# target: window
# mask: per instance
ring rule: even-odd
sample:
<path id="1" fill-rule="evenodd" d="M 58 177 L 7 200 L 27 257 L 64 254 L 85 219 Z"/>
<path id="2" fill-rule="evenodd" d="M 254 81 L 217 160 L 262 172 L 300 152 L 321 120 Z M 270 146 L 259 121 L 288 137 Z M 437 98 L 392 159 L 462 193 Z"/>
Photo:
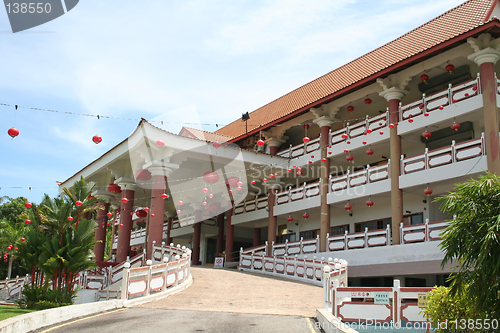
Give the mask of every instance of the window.
<path id="1" fill-rule="evenodd" d="M 302 240 L 312 239 L 316 238 L 317 232 L 317 230 L 308 230 L 310 231 L 306 231 L 300 232 L 300 238 L 304 239 Z"/>
<path id="2" fill-rule="evenodd" d="M 330 236 L 343 235 L 344 235 L 346 231 L 349 233 L 349 225 L 342 225 L 340 226 L 335 226 L 331 228 Z"/>
<path id="3" fill-rule="evenodd" d="M 368 231 L 385 229 L 387 225 L 391 226 L 391 218 L 387 218 L 383 219 L 357 223 L 355 225 L 355 232 L 364 232 L 365 228 L 368 228 Z"/>
<path id="4" fill-rule="evenodd" d="M 285 243 L 287 239 L 289 243 L 290 242 L 296 241 L 296 235 L 295 233 L 292 233 L 288 234 L 277 236 L 277 242 L 278 244 Z"/>
<path id="5" fill-rule="evenodd" d="M 423 218 L 423 213 L 420 213 L 416 214 L 409 216 L 410 220 L 410 224 L 413 225 L 422 224 L 424 223 Z"/>

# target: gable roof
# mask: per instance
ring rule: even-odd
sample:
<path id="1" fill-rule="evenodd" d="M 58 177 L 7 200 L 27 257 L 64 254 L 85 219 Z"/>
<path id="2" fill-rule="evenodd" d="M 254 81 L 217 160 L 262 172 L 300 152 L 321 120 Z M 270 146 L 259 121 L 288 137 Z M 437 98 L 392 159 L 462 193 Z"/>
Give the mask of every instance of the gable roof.
<path id="1" fill-rule="evenodd" d="M 487 22 L 498 0 L 469 0 L 400 37 L 304 85 L 250 113 L 251 121 L 249 125 L 248 132 L 275 121 L 320 100 L 325 98 L 402 61 L 471 30 Z M 214 132 L 215 133 L 232 137 L 235 142 L 240 136 L 246 134 L 243 120 L 239 119 Z"/>
<path id="2" fill-rule="evenodd" d="M 186 136 L 190 137 L 204 141 L 224 143 L 232 139 L 232 138 L 233 137 L 218 133 L 214 133 L 198 129 L 186 127 L 183 127 L 179 133 L 180 136 Z"/>

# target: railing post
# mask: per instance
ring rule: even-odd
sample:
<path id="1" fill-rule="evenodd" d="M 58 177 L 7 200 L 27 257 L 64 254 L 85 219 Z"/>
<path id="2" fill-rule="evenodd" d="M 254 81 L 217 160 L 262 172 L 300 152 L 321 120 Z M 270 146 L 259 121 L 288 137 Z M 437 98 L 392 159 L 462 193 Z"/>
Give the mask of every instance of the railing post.
<path id="1" fill-rule="evenodd" d="M 368 128 L 369 128 L 369 124 L 368 115 L 366 115 L 365 118 L 365 134 Z"/>
<path id="2" fill-rule="evenodd" d="M 348 232 L 349 231 L 345 230 L 344 237 L 344 249 L 347 250 L 348 248 L 348 242 L 347 238 Z"/>
<path id="3" fill-rule="evenodd" d="M 320 235 L 317 235 L 316 240 L 316 249 L 315 253 L 319 253 L 320 251 Z"/>
<path id="4" fill-rule="evenodd" d="M 387 244 L 385 245 L 389 246 L 391 243 L 391 228 L 389 224 L 386 227 L 386 234 Z"/>
<path id="5" fill-rule="evenodd" d="M 400 175 L 404 175 L 405 174 L 404 161 L 404 155 L 401 155 L 400 162 Z"/>
<path id="6" fill-rule="evenodd" d="M 275 247 L 274 241 L 272 241 L 271 246 L 272 244 L 271 248 L 272 252 L 271 255 L 274 256 L 275 256 L 275 251 L 274 247 Z"/>
<path id="7" fill-rule="evenodd" d="M 298 255 L 295 255 L 294 258 L 294 277 L 297 277 L 297 269 Z"/>
<path id="8" fill-rule="evenodd" d="M 300 237 L 299 244 L 300 248 L 300 252 L 298 253 L 303 254 L 304 254 L 303 251 L 303 237 Z"/>
<path id="9" fill-rule="evenodd" d="M 337 306 L 337 289 L 339 286 L 339 280 L 335 279 L 332 282 L 333 285 L 332 292 L 331 300 L 332 304 L 332 312 L 335 317 L 339 316 L 338 315 Z"/>
<path id="10" fill-rule="evenodd" d="M 329 234 L 327 231 L 326 238 L 326 243 L 325 241 L 326 245 L 326 252 L 328 252 L 329 248 Z"/>
<path id="11" fill-rule="evenodd" d="M 424 155 L 424 161 L 425 169 L 429 169 L 429 166 L 428 161 L 429 163 L 428 154 L 428 148 L 425 148 Z"/>
<path id="12" fill-rule="evenodd" d="M 395 327 L 401 327 L 401 319 L 399 315 L 401 312 L 401 303 L 400 284 L 400 280 L 396 279 L 394 280 L 393 293 L 393 312 L 392 317 Z"/>
<path id="13" fill-rule="evenodd" d="M 349 189 L 350 187 L 350 170 L 348 169 L 346 173 L 346 189 Z"/>
<path id="14" fill-rule="evenodd" d="M 128 289 L 129 279 L 130 265 L 130 261 L 129 263 L 128 261 L 124 263 L 123 268 L 122 279 L 121 294 L 121 298 L 122 300 L 126 300 L 128 297 Z"/>
<path id="15" fill-rule="evenodd" d="M 264 254 L 267 256 L 268 254 L 269 256 L 268 249 L 268 241 L 266 241 L 265 244 Z"/>
<path id="16" fill-rule="evenodd" d="M 426 96 L 424 92 L 422 95 L 422 103 L 423 107 L 422 109 L 422 113 L 425 113 L 426 111 L 426 98 L 425 100 Z"/>
<path id="17" fill-rule="evenodd" d="M 481 137 L 481 147 L 482 155 L 486 155 L 486 147 L 485 143 L 484 132 L 482 132 Z"/>
<path id="18" fill-rule="evenodd" d="M 477 88 L 478 94 L 482 94 L 480 80 L 480 73 L 477 73 Z M 494 75 L 496 79 L 497 78 L 496 73 L 495 71 Z M 498 92 L 498 88 L 497 86 L 497 90 Z"/>
<path id="19" fill-rule="evenodd" d="M 161 291 L 165 291 L 167 287 L 168 271 L 168 263 L 169 259 L 167 258 L 162 258 L 164 265 L 165 263 L 164 278 L 164 283 L 162 287 Z"/>
<path id="20" fill-rule="evenodd" d="M 306 199 L 306 182 L 304 182 L 303 185 L 303 199 Z M 291 196 L 290 198 L 290 203 L 291 201 Z"/>
<path id="21" fill-rule="evenodd" d="M 289 157 L 291 160 L 292 156 L 292 144 L 290 144 L 289 149 Z"/>
<path id="22" fill-rule="evenodd" d="M 365 227 L 364 234 L 364 239 L 365 243 L 364 247 L 367 248 L 368 246 L 368 237 L 367 233 L 368 231 L 368 227 Z"/>
<path id="23" fill-rule="evenodd" d="M 150 288 L 152 276 L 152 261 L 153 260 L 149 259 L 146 262 L 147 267 L 148 265 L 148 275 L 146 283 L 146 296 L 150 295 Z"/>
<path id="24" fill-rule="evenodd" d="M 179 278 L 180 262 L 180 257 L 177 253 L 174 258 L 175 258 L 176 262 L 176 268 L 175 266 L 176 275 L 175 273 L 176 277 L 175 285 L 178 286 L 179 284 Z"/>
<path id="25" fill-rule="evenodd" d="M 366 171 L 366 184 L 369 184 L 370 183 L 369 170 L 370 166 L 368 164 L 366 167 L 365 173 Z"/>
<path id="26" fill-rule="evenodd" d="M 286 239 L 285 242 L 285 256 L 288 252 L 288 239 Z"/>
<path id="27" fill-rule="evenodd" d="M 385 125 L 387 128 L 390 123 L 390 120 L 389 122 L 390 116 L 389 109 L 387 106 L 386 111 L 385 119 L 386 123 Z"/>
<path id="28" fill-rule="evenodd" d="M 451 147 L 451 153 L 452 163 L 455 163 L 456 161 L 456 149 L 455 144 L 456 144 L 455 140 L 452 140 Z"/>
<path id="29" fill-rule="evenodd" d="M 401 222 L 400 225 L 400 243 L 403 244 L 405 243 L 404 238 L 403 222 Z"/>
<path id="30" fill-rule="evenodd" d="M 429 226 L 428 228 L 429 219 L 426 219 L 425 224 L 425 240 L 426 242 L 429 241 Z"/>
<path id="31" fill-rule="evenodd" d="M 348 137 L 346 140 L 348 140 L 350 136 L 350 124 L 348 121 L 346 124 L 346 133 Z"/>
<path id="32" fill-rule="evenodd" d="M 448 105 L 452 104 L 453 99 L 452 96 L 452 85 L 450 82 L 448 85 Z"/>
<path id="33" fill-rule="evenodd" d="M 253 270 L 254 270 L 254 251 L 252 251 L 251 254 L 251 265 L 250 269 Z M 241 254 L 243 250 L 243 248 L 240 248 L 240 264 L 241 262 Z"/>
<path id="34" fill-rule="evenodd" d="M 390 164 L 391 160 L 389 159 L 388 160 L 387 167 L 388 177 L 390 180 L 391 176 L 391 162 Z M 401 171 L 399 172 L 402 172 L 402 169 L 400 169 Z"/>

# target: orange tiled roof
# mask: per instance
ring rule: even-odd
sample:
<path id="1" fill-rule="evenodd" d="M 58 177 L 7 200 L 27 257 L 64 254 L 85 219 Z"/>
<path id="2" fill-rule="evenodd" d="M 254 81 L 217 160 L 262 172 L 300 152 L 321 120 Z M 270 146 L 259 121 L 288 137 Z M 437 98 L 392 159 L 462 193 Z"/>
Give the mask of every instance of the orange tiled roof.
<path id="1" fill-rule="evenodd" d="M 380 71 L 466 32 L 486 22 L 497 0 L 469 0 L 402 36 L 318 78 L 250 113 L 249 131 L 276 120 L 345 88 Z M 245 134 L 244 122 L 239 119 L 216 131 L 215 133 L 235 138 Z"/>
<path id="2" fill-rule="evenodd" d="M 185 127 L 183 127 L 180 132 L 179 135 L 183 135 L 183 133 L 187 132 L 187 133 L 190 137 L 198 139 L 203 141 L 216 142 L 223 143 L 228 141 L 232 139 L 232 137 L 219 133 L 214 133 L 206 131 L 193 128 Z"/>

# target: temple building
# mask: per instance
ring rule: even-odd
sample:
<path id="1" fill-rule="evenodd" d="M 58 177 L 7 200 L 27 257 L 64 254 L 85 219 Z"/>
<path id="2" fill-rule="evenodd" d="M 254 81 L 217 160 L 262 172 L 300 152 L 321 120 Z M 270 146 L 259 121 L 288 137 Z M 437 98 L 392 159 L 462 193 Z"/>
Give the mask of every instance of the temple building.
<path id="1" fill-rule="evenodd" d="M 486 170 L 500 175 L 499 104 L 499 80 L 496 73 L 500 56 L 500 7 L 497 0 L 469 0 L 402 36 L 330 72 L 247 114 L 213 133 L 185 127 L 176 136 L 143 119 L 129 137 L 62 183 L 60 187 L 70 187 L 80 176 L 99 185 L 96 194 L 104 198 L 97 217 L 96 240 L 105 240 L 107 228 L 112 228 L 115 261 L 122 261 L 138 252 L 150 253 L 153 243 L 171 242 L 192 248 L 193 264 L 213 263 L 216 256 L 225 255 L 228 264 L 238 261 L 240 251 L 266 253 L 271 256 L 339 257 L 349 261 L 349 285 L 391 286 L 394 278 L 399 278 L 404 286 L 431 286 L 444 283 L 450 271 L 441 267 L 440 233 L 454 218 L 442 212 L 436 198 L 453 190 L 456 184 L 480 176 Z M 96 261 L 104 259 L 104 244 L 98 242 L 95 249 Z M 111 227 L 105 224 L 110 207 L 114 207 Z"/>

